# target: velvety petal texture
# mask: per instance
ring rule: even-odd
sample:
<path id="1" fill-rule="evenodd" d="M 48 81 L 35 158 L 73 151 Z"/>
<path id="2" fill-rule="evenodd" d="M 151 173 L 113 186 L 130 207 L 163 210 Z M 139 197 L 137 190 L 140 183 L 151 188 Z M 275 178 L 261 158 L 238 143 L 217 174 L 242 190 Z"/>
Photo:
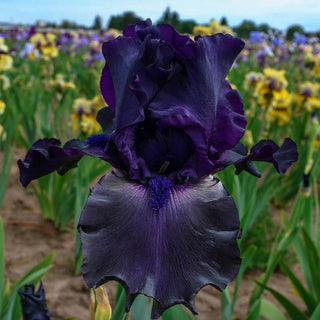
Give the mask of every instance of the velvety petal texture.
<path id="1" fill-rule="evenodd" d="M 23 316 L 23 320 L 49 320 L 52 315 L 49 311 L 46 303 L 45 292 L 43 288 L 42 282 L 41 281 L 39 288 L 36 293 L 35 290 L 34 285 L 26 285 L 23 290 L 19 288 L 18 292 L 20 296 Z"/>
<path id="2" fill-rule="evenodd" d="M 204 286 L 210 283 L 221 290 L 237 275 L 240 263 L 239 250 L 237 244 L 239 233 L 239 221 L 237 209 L 232 198 L 226 191 L 219 180 L 209 176 L 195 183 L 170 187 L 168 204 L 156 211 L 152 207 L 148 187 L 132 182 L 117 170 L 104 176 L 94 188 L 83 211 L 79 224 L 79 229 L 82 241 L 82 250 L 84 255 L 83 272 L 86 283 L 91 287 L 96 287 L 109 280 L 119 280 L 125 287 L 127 294 L 127 310 L 130 307 L 136 295 L 142 293 L 156 299 L 152 315 L 154 319 L 160 316 L 165 309 L 178 303 L 183 303 L 195 314 L 194 295 Z"/>

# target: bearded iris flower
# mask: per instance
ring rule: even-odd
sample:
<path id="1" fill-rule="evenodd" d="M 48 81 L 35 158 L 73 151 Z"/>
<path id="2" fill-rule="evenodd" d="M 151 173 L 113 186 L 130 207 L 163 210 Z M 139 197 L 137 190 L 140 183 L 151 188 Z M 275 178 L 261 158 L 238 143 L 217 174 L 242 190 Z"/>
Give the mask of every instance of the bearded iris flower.
<path id="1" fill-rule="evenodd" d="M 76 165 L 83 155 L 87 155 L 100 158 L 111 163 L 115 169 L 103 177 L 93 189 L 82 213 L 79 224 L 84 257 L 83 270 L 84 278 L 89 287 L 97 287 L 109 280 L 116 280 L 122 283 L 126 290 L 128 311 L 137 294 L 144 294 L 155 299 L 153 306 L 152 318 L 157 318 L 170 306 L 181 303 L 195 313 L 194 297 L 203 286 L 210 284 L 221 290 L 236 277 L 241 261 L 237 241 L 240 235 L 238 211 L 232 198 L 227 192 L 220 181 L 212 175 L 230 165 L 235 165 L 238 172 L 245 170 L 259 177 L 254 161 L 272 162 L 279 173 L 284 173 L 297 158 L 296 144 L 288 137 L 280 148 L 271 140 L 262 140 L 249 151 L 239 142 L 245 131 L 246 122 L 240 93 L 232 88 L 225 78 L 235 59 L 244 45 L 243 41 L 228 35 L 219 34 L 191 39 L 187 36 L 178 34 L 170 25 L 153 26 L 150 19 L 124 29 L 123 36 L 103 44 L 103 52 L 106 62 L 101 78 L 101 92 L 109 107 L 100 110 L 97 119 L 105 132 L 101 135 L 89 137 L 86 141 L 71 140 L 62 147 L 57 139 L 45 139 L 37 141 L 30 149 L 24 161 L 19 161 L 21 183 L 25 186 L 32 180 L 54 171 L 62 174 Z"/>

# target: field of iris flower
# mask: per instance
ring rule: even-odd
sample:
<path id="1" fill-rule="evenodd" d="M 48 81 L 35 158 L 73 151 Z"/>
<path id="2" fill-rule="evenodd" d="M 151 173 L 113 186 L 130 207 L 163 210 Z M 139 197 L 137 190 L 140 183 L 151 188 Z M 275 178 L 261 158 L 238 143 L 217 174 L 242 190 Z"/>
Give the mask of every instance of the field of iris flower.
<path id="1" fill-rule="evenodd" d="M 252 32 L 249 39 L 234 39 L 232 30 L 213 21 L 207 26 L 195 26 L 193 35 L 180 35 L 167 25 L 155 27 L 148 20 L 125 30 L 71 30 L 7 26 L 0 31 L 0 320 L 11 320 L 32 319 L 32 311 L 43 315 L 43 319 L 57 319 L 86 319 L 139 320 L 157 319 L 172 320 L 244 319 L 297 320 L 320 320 L 320 214 L 319 210 L 320 148 L 320 40 L 295 33 L 293 41 L 287 41 L 285 34 Z M 36 294 L 32 284 L 37 288 L 41 280 L 46 293 L 48 309 L 45 305 L 42 286 Z M 110 280 L 119 280 L 106 284 L 110 301 L 102 284 Z M 105 210 L 112 213 L 108 218 L 100 214 Z M 195 306 L 193 301 L 198 290 Z"/>

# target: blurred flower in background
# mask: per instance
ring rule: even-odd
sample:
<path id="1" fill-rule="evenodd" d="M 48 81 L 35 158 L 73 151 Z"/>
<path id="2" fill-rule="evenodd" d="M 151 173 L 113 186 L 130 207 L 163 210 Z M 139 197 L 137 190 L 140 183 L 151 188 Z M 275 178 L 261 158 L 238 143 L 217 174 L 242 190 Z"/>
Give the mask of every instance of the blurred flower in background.
<path id="1" fill-rule="evenodd" d="M 90 135 L 97 133 L 101 130 L 101 126 L 99 124 L 96 119 L 97 113 L 101 108 L 105 107 L 105 103 L 100 96 L 96 96 L 91 100 L 84 98 L 78 98 L 74 100 L 73 105 L 73 113 L 71 116 L 72 126 L 74 134 L 79 135 L 81 134 Z"/>

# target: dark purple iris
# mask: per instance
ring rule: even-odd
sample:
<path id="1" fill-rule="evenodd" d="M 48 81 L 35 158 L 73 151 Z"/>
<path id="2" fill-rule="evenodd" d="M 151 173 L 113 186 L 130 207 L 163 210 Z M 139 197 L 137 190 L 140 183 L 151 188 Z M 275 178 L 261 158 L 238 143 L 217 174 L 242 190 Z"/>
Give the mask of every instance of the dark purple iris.
<path id="1" fill-rule="evenodd" d="M 39 288 L 37 292 L 34 291 L 34 285 L 28 285 L 24 287 L 24 290 L 20 289 L 18 292 L 20 296 L 23 316 L 23 320 L 49 320 L 52 315 L 49 311 L 46 304 L 45 292 L 41 281 Z"/>
<path id="2" fill-rule="evenodd" d="M 142 293 L 155 299 L 152 316 L 157 319 L 165 309 L 182 302 L 195 313 L 194 296 L 204 285 L 211 284 L 221 290 L 236 276 L 241 261 L 236 240 L 240 234 L 238 213 L 233 200 L 219 181 L 211 175 L 230 165 L 235 165 L 238 173 L 244 170 L 259 176 L 253 161 L 265 161 L 273 163 L 279 173 L 283 174 L 298 157 L 295 143 L 288 138 L 280 148 L 270 140 L 261 141 L 249 151 L 239 142 L 245 131 L 246 122 L 240 93 L 232 88 L 225 78 L 234 61 L 244 45 L 243 41 L 230 35 L 216 34 L 212 36 L 196 37 L 194 41 L 187 36 L 178 34 L 170 25 L 153 26 L 150 20 L 145 20 L 125 29 L 122 37 L 103 43 L 103 53 L 107 62 L 101 75 L 101 92 L 109 106 L 99 111 L 97 118 L 104 132 L 102 135 L 90 137 L 86 141 L 72 140 L 60 148 L 60 142 L 54 139 L 39 140 L 31 148 L 24 161 L 19 161 L 22 184 L 27 185 L 31 180 L 56 170 L 62 174 L 76 165 L 83 155 L 98 157 L 111 163 L 116 169 L 103 177 L 93 190 L 82 213 L 79 224 L 84 257 L 83 270 L 84 278 L 89 287 L 96 287 L 107 281 L 116 279 L 125 286 L 128 310 L 137 294 Z"/>

